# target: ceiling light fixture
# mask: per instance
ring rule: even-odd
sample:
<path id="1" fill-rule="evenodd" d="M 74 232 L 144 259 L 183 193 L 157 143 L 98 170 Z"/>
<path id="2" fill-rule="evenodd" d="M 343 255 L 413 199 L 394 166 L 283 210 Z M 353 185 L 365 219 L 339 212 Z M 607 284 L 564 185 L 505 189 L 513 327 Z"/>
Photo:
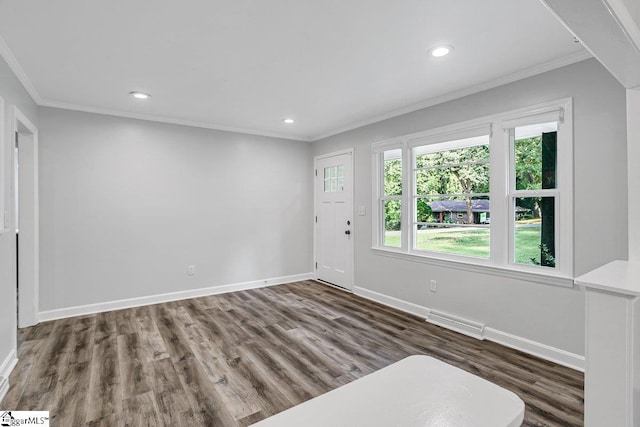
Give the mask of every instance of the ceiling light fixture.
<path id="1" fill-rule="evenodd" d="M 148 99 L 152 96 L 151 95 L 143 92 L 133 91 L 129 93 L 131 94 L 130 95 L 137 99 Z"/>
<path id="2" fill-rule="evenodd" d="M 438 46 L 433 48 L 429 51 L 430 55 L 434 57 L 442 57 L 448 55 L 453 49 L 453 47 L 449 45 L 441 45 L 443 46 Z"/>
<path id="3" fill-rule="evenodd" d="M 284 118 L 283 121 L 283 123 L 287 124 L 291 124 L 295 123 L 295 120 L 291 118 Z"/>

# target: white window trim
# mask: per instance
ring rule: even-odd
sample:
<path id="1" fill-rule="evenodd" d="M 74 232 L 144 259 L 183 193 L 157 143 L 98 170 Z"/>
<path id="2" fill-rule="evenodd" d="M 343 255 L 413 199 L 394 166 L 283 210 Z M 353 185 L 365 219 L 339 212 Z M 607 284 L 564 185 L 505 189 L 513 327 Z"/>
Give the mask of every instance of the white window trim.
<path id="1" fill-rule="evenodd" d="M 570 288 L 574 286 L 573 278 L 567 277 L 549 272 L 542 274 L 539 270 L 535 271 L 526 271 L 522 269 L 513 269 L 506 267 L 491 265 L 486 263 L 478 262 L 473 257 L 472 261 L 466 261 L 461 259 L 453 260 L 437 256 L 427 256 L 420 254 L 402 252 L 400 249 L 384 247 L 373 247 L 372 250 L 375 254 L 392 258 L 432 265 L 441 267 L 467 271 L 501 277 L 511 278 L 536 283 Z M 480 262 L 485 260 L 478 259 Z M 445 255 L 439 253 L 436 255 Z"/>
<path id="2" fill-rule="evenodd" d="M 503 135 L 509 146 L 509 193 L 507 203 L 510 204 L 515 194 L 521 197 L 555 197 L 555 243 L 557 264 L 555 270 L 560 274 L 567 277 L 573 277 L 574 268 L 573 249 L 573 149 L 572 102 L 570 98 L 558 102 L 555 106 L 551 103 L 539 108 L 535 108 L 528 114 L 515 114 L 502 120 Z M 557 122 L 558 129 L 557 154 L 557 163 L 562 172 L 556 175 L 556 188 L 525 191 L 521 190 L 515 191 L 515 172 L 513 147 L 511 147 L 509 130 L 519 126 L 524 126 L 546 122 Z M 508 245 L 514 245 L 514 217 L 509 215 L 509 228 Z M 509 258 L 509 264 L 524 271 L 538 271 L 539 267 L 517 264 Z"/>
<path id="3" fill-rule="evenodd" d="M 418 137 L 414 137 L 410 136 L 406 139 L 408 148 L 412 148 L 420 146 L 436 144 L 456 140 L 460 140 L 487 135 L 491 135 L 492 131 L 492 124 L 484 122 L 478 125 L 475 120 L 471 122 L 466 122 L 459 125 L 448 126 L 445 128 L 439 128 L 432 132 L 424 132 Z M 466 145 L 461 145 L 457 147 L 450 148 L 462 148 Z M 433 151 L 440 151 L 439 148 Z M 442 129 L 449 129 L 443 131 Z"/>
<path id="4" fill-rule="evenodd" d="M 372 144 L 372 249 L 375 254 L 453 268 L 559 286 L 573 287 L 574 266 L 573 251 L 573 124 L 572 97 L 553 101 L 394 138 Z M 420 146 L 483 135 L 490 135 L 491 167 L 491 257 L 487 259 L 412 249 L 413 243 L 410 229 L 413 222 L 411 216 L 415 206 L 410 209 L 414 187 L 412 147 Z M 512 253 L 509 249 L 513 243 L 512 229 L 514 224 L 509 205 L 512 195 L 510 191 L 512 160 L 509 132 L 502 129 L 553 121 L 558 122 L 558 164 L 561 171 L 558 175 L 556 189 L 525 192 L 531 195 L 556 195 L 556 258 L 558 262 L 555 269 L 517 264 L 510 259 Z M 381 152 L 397 148 L 402 148 L 402 170 L 403 180 L 401 248 L 382 246 L 384 225 L 381 217 L 380 194 L 383 184 Z M 518 195 L 526 193 L 518 191 Z"/>

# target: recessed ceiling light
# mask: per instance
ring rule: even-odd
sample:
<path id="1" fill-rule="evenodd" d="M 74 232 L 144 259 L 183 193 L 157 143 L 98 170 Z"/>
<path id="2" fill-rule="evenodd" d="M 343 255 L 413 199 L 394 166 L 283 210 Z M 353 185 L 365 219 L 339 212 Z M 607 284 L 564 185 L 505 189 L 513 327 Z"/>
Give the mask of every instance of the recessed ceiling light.
<path id="1" fill-rule="evenodd" d="M 438 46 L 433 48 L 429 51 L 430 55 L 434 57 L 442 57 L 448 55 L 453 49 L 453 47 L 449 45 L 441 45 L 443 46 Z"/>
<path id="2" fill-rule="evenodd" d="M 283 123 L 287 124 L 291 124 L 295 123 L 295 120 L 291 118 L 284 118 L 283 121 Z"/>
<path id="3" fill-rule="evenodd" d="M 137 99 L 148 99 L 152 96 L 148 94 L 143 92 L 133 91 L 129 93 L 131 94 L 130 95 Z"/>

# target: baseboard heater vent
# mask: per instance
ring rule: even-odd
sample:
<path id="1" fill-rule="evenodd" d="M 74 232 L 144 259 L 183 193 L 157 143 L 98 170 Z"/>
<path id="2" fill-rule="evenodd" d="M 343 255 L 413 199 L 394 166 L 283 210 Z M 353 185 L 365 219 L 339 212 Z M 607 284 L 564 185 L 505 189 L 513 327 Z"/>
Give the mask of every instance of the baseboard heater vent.
<path id="1" fill-rule="evenodd" d="M 484 331 L 485 325 L 445 313 L 431 310 L 428 314 L 426 320 L 431 323 L 447 328 L 466 335 L 480 340 L 484 340 Z"/>
<path id="2" fill-rule="evenodd" d="M 0 378 L 0 398 L 4 397 L 5 393 L 6 393 L 9 386 L 8 379 L 9 378 L 1 377 Z"/>

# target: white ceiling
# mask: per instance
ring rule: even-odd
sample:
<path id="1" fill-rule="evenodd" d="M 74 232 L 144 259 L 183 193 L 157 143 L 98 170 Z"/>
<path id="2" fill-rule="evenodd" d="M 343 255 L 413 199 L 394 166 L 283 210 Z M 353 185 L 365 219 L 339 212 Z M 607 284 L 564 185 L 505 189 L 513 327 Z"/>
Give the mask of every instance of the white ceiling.
<path id="1" fill-rule="evenodd" d="M 129 1 L 45 0 L 14 1 L 0 1 L 0 50 L 38 104 L 305 140 L 311 140 L 571 63 L 590 56 L 539 0 L 321 0 L 190 0 L 186 1 L 146 0 Z M 438 59 L 427 56 L 429 48 L 444 43 L 456 46 L 451 56 Z M 153 94 L 146 103 L 132 98 L 127 94 L 134 89 Z M 288 126 L 281 122 L 284 117 L 293 117 L 297 123 Z"/>

